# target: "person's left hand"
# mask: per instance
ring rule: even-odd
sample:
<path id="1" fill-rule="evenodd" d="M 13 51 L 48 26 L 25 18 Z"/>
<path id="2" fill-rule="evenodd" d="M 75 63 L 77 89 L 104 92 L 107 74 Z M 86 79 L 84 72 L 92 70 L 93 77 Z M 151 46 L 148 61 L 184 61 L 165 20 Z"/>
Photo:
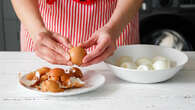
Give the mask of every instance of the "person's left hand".
<path id="1" fill-rule="evenodd" d="M 80 66 L 87 66 L 98 63 L 102 61 L 103 61 L 110 56 L 112 56 L 113 55 L 115 50 L 116 50 L 116 34 L 113 34 L 116 32 L 111 32 L 108 28 L 104 27 L 94 33 L 90 39 L 83 43 L 78 46 L 85 48 L 89 48 L 95 45 L 96 45 L 96 46 L 95 50 L 86 55 L 83 59 L 83 64 Z"/>

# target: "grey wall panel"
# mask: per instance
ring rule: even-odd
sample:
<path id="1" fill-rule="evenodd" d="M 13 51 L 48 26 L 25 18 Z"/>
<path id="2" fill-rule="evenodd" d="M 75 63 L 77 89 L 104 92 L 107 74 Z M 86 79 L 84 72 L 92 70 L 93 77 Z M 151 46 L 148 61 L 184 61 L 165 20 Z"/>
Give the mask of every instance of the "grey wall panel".
<path id="1" fill-rule="evenodd" d="M 4 30 L 5 42 L 4 40 L 5 44 L 4 44 L 5 46 L 5 50 L 8 51 L 18 51 L 20 48 L 19 29 L 20 31 L 19 26 L 19 22 L 13 9 L 11 4 L 10 0 L 0 0 L 1 1 L 3 1 L 2 5 L 3 7 L 3 17 L 4 21 L 3 21 L 4 26 Z"/>
<path id="2" fill-rule="evenodd" d="M 3 8 L 4 12 L 4 19 L 8 19 L 11 20 L 9 19 L 13 20 L 17 20 L 16 14 L 15 13 L 12 7 L 11 2 L 10 0 L 3 0 L 3 6 L 4 10 Z"/>
<path id="3" fill-rule="evenodd" d="M 5 26 L 5 36 L 6 50 L 9 51 L 16 51 L 20 50 L 20 41 L 19 37 L 20 39 L 19 34 L 19 23 L 15 20 L 7 20 L 4 22 Z"/>
<path id="4" fill-rule="evenodd" d="M 2 0 L 0 0 L 0 51 L 1 51 L 5 49 L 4 44 L 4 37 L 3 32 L 4 34 L 3 27 L 3 7 Z"/>

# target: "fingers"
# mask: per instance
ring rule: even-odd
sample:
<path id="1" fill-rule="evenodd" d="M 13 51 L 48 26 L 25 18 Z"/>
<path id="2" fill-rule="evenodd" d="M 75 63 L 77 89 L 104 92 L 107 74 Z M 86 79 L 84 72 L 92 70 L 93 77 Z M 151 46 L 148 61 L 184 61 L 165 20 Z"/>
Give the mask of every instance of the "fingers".
<path id="1" fill-rule="evenodd" d="M 83 63 L 86 63 L 98 56 L 102 54 L 106 49 L 106 47 L 107 49 L 110 43 L 107 39 L 105 39 L 103 40 L 98 44 L 97 43 L 96 49 L 89 54 L 85 57 L 84 56 Z"/>
<path id="2" fill-rule="evenodd" d="M 93 36 L 87 40 L 87 41 L 80 44 L 79 43 L 79 47 L 86 48 L 88 48 L 96 44 L 97 38 L 95 35 Z"/>
<path id="3" fill-rule="evenodd" d="M 57 33 L 53 33 L 53 38 L 54 36 L 55 40 L 62 44 L 67 48 L 72 48 L 73 47 L 70 41 L 68 41 L 70 40 L 66 38 L 61 36 L 61 35 Z"/>
<path id="4" fill-rule="evenodd" d="M 70 56 L 67 54 L 65 53 L 67 53 L 65 49 L 61 46 L 62 45 L 51 38 L 51 35 L 47 34 L 40 34 L 38 38 L 39 38 L 37 42 L 42 42 L 40 43 L 51 49 L 59 54 L 63 56 L 68 60 L 70 60 Z"/>
<path id="5" fill-rule="evenodd" d="M 109 47 L 102 53 L 104 54 L 102 54 L 99 56 L 98 56 L 93 60 L 87 63 L 82 64 L 81 66 L 88 66 L 94 64 L 96 64 L 100 62 L 105 60 L 106 59 L 110 56 L 112 56 L 115 50 L 115 47 Z"/>
<path id="6" fill-rule="evenodd" d="M 43 45 L 39 46 L 39 48 L 41 48 L 35 51 L 36 55 L 43 59 L 44 60 L 45 60 L 50 63 L 54 64 L 65 65 L 72 65 L 72 63 L 64 58 L 64 57 L 57 53 L 51 49 Z"/>

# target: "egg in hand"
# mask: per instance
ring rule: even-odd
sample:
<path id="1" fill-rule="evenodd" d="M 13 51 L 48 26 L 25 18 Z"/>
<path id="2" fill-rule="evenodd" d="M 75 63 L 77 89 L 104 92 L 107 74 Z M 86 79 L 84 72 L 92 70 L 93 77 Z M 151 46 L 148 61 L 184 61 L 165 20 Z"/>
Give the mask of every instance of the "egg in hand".
<path id="1" fill-rule="evenodd" d="M 76 65 L 80 66 L 82 63 L 83 58 L 87 55 L 87 52 L 85 51 L 86 50 L 81 47 L 73 47 L 75 48 L 71 48 L 69 52 L 71 58 L 71 62 Z"/>

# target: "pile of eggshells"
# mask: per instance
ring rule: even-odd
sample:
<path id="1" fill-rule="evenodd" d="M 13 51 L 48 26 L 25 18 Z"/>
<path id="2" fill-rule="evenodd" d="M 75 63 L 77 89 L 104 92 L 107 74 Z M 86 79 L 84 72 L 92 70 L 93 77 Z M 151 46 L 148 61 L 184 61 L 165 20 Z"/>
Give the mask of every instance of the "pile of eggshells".
<path id="1" fill-rule="evenodd" d="M 142 71 L 160 70 L 169 69 L 171 66 L 171 62 L 168 58 L 161 56 L 157 56 L 153 58 L 142 57 L 135 60 L 135 63 L 132 58 L 133 57 L 127 56 L 124 56 L 120 57 L 117 61 L 117 66 L 130 69 Z"/>

